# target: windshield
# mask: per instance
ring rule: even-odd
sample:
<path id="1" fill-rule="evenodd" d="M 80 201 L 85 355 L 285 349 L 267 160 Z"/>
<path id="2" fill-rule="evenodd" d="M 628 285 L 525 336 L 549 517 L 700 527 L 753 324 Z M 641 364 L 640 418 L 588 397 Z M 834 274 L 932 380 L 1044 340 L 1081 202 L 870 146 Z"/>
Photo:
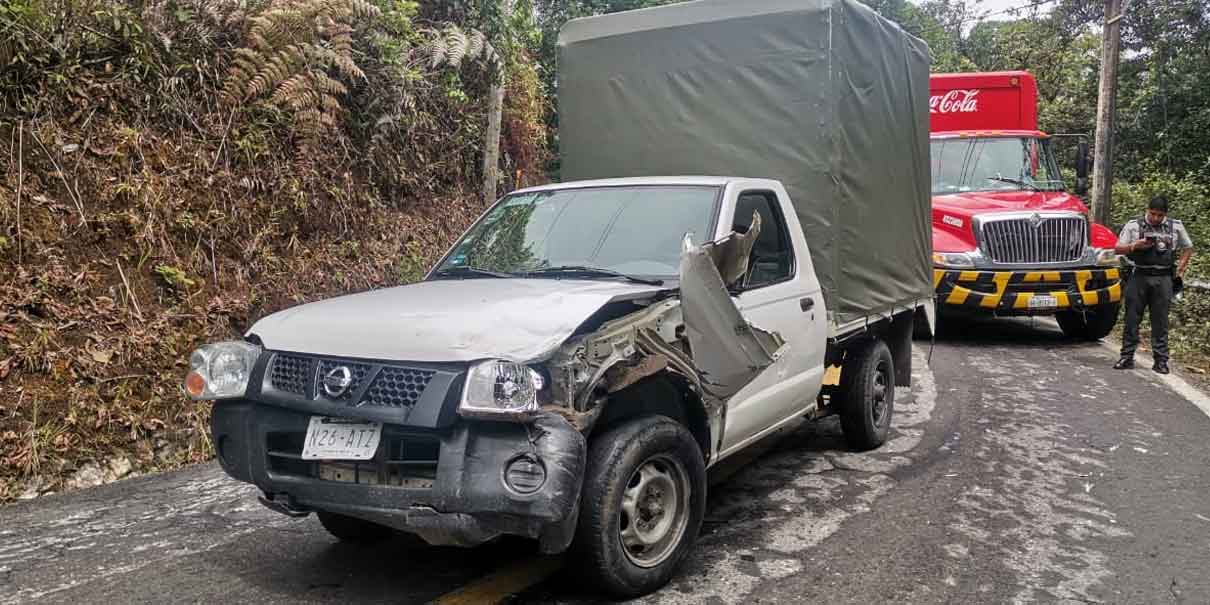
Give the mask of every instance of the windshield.
<path id="1" fill-rule="evenodd" d="M 932 194 L 942 194 L 977 191 L 1039 190 L 1060 191 L 1064 187 L 1051 150 L 1050 140 L 1031 137 L 1003 137 L 985 138 L 963 137 L 932 139 L 931 144 L 932 182 Z"/>
<path id="2" fill-rule="evenodd" d="M 631 275 L 675 277 L 678 273 L 682 241 L 687 233 L 698 244 L 708 240 L 718 191 L 715 187 L 681 186 L 639 186 L 556 190 L 512 195 L 502 200 L 458 242 L 438 271 L 468 267 L 504 273 L 525 273 L 548 268 L 574 266 L 600 268 Z"/>

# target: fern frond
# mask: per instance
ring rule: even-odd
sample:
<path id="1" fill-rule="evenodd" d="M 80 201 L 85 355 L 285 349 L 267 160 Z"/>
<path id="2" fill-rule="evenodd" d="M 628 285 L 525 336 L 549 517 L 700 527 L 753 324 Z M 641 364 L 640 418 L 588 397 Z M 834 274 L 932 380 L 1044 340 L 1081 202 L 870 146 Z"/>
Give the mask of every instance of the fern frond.
<path id="1" fill-rule="evenodd" d="M 469 45 L 469 36 L 459 28 L 455 27 L 450 27 L 445 31 L 446 62 L 451 66 L 456 69 L 460 67 L 463 59 L 466 57 Z"/>
<path id="2" fill-rule="evenodd" d="M 343 84 L 320 71 L 313 71 L 311 75 L 311 79 L 316 89 L 324 93 L 337 96 L 342 96 L 348 94 L 348 90 Z"/>
<path id="3" fill-rule="evenodd" d="M 478 30 L 473 30 L 468 34 L 467 55 L 473 59 L 479 57 L 489 45 L 485 34 Z"/>

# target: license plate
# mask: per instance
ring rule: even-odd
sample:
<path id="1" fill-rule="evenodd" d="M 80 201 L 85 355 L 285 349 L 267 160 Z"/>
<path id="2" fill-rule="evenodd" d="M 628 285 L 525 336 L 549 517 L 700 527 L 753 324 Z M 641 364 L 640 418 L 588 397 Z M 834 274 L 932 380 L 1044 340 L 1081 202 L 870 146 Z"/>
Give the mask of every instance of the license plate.
<path id="1" fill-rule="evenodd" d="M 305 460 L 367 460 L 373 457 L 377 449 L 381 436 L 381 424 L 376 422 L 354 421 L 336 418 L 311 416 L 301 457 Z"/>
<path id="2" fill-rule="evenodd" d="M 1032 309 L 1052 309 L 1058 307 L 1058 302 L 1056 297 L 1049 295 L 1033 295 L 1028 302 L 1028 307 Z"/>

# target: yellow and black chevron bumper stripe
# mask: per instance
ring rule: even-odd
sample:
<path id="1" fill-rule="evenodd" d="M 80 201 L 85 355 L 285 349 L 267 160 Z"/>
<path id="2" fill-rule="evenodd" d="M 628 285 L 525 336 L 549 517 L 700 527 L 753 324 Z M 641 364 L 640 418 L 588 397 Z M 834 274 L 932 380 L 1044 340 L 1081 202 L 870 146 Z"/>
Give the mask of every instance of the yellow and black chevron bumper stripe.
<path id="1" fill-rule="evenodd" d="M 1080 309 L 1119 302 L 1122 297 L 1122 286 L 1120 271 L 1116 268 L 1054 271 L 969 271 L 934 269 L 934 284 L 938 301 L 941 305 L 950 305 L 1001 313 L 1025 314 L 1070 309 Z M 1031 305 L 1031 299 L 1036 296 L 1052 296 L 1055 303 L 1043 306 Z"/>

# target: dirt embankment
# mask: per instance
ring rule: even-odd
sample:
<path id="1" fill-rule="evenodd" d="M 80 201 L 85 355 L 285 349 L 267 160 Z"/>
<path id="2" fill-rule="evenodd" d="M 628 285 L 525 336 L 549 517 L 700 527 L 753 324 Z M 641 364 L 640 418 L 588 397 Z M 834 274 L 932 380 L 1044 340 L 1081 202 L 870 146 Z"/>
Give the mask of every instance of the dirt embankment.
<path id="1" fill-rule="evenodd" d="M 189 401 L 179 387 L 191 349 L 204 342 L 238 337 L 257 317 L 302 302 L 414 280 L 483 209 L 477 196 L 487 94 L 499 64 L 507 65 L 503 150 L 506 175 L 537 174 L 545 153 L 545 107 L 534 66 L 521 49 L 492 51 L 483 34 L 425 16 L 435 5 L 363 0 L 298 0 L 282 3 L 248 3 L 231 0 L 153 0 L 135 5 L 97 0 L 21 0 L 0 5 L 0 238 L 0 502 L 209 459 L 208 404 Z"/>
<path id="2" fill-rule="evenodd" d="M 17 168 L 9 171 L 9 187 L 0 188 L 0 203 L 13 227 L 3 243 L 0 298 L 0 500 L 205 460 L 212 454 L 207 434 L 209 405 L 185 399 L 179 385 L 190 349 L 205 341 L 236 337 L 260 316 L 291 305 L 332 295 L 398 284 L 413 279 L 481 209 L 474 193 L 454 191 L 401 206 L 385 203 L 350 175 L 327 175 L 317 166 L 305 177 L 293 161 L 266 162 L 253 171 L 211 167 L 218 149 L 180 140 L 181 135 L 94 119 L 86 133 L 51 120 L 0 134 L 16 141 Z M 339 183 L 321 190 L 317 183 Z"/>

